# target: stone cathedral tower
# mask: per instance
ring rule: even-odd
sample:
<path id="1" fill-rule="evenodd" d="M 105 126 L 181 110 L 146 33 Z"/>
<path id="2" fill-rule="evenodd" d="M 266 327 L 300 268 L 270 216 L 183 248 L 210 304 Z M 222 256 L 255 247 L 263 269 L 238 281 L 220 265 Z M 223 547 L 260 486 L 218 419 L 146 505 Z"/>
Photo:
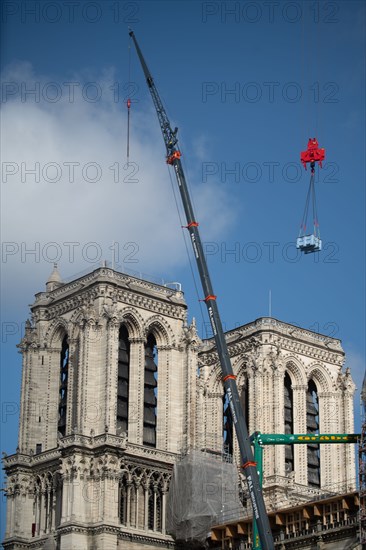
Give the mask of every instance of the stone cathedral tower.
<path id="1" fill-rule="evenodd" d="M 8 517 L 5 548 L 42 548 L 45 541 L 52 547 L 55 532 L 59 550 L 115 549 L 119 546 L 132 549 L 171 547 L 173 541 L 165 532 L 166 495 L 174 459 L 181 448 L 192 445 L 195 404 L 195 383 L 197 360 L 195 331 L 187 329 L 186 320 L 187 309 L 181 292 L 130 277 L 106 268 L 101 268 L 68 284 L 62 284 L 56 269 L 47 283 L 47 291 L 38 293 L 32 308 L 32 323 L 28 322 L 20 347 L 23 354 L 23 371 L 18 452 L 6 460 L 8 479 Z"/>
<path id="2" fill-rule="evenodd" d="M 181 292 L 102 267 L 68 283 L 63 283 L 56 268 L 48 280 L 45 292 L 37 293 L 20 347 L 23 357 L 19 442 L 16 453 L 3 459 L 7 475 L 7 525 L 4 546 L 6 550 L 34 549 L 81 550 L 138 550 L 176 547 L 166 531 L 167 494 L 173 466 L 179 454 L 193 448 L 218 452 L 227 451 L 239 463 L 238 448 L 223 390 L 217 355 L 213 340 L 199 341 L 194 324 L 187 325 L 187 307 Z M 229 351 L 249 425 L 249 432 L 260 430 L 265 433 L 353 433 L 353 385 L 349 370 L 343 371 L 344 355 L 340 341 L 269 318 L 264 318 L 226 333 Z M 267 505 L 272 510 L 313 499 L 315 495 L 354 490 L 355 486 L 355 451 L 350 445 L 296 446 L 266 448 L 264 463 L 264 489 Z"/>

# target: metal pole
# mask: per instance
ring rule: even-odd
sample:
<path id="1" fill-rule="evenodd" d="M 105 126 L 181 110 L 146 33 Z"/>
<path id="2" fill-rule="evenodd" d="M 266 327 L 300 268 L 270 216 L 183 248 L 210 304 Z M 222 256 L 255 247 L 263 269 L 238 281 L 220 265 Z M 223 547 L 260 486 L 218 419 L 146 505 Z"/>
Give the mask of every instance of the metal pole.
<path id="1" fill-rule="evenodd" d="M 258 439 L 258 437 L 255 437 L 252 442 L 254 449 L 254 459 L 256 463 L 257 467 L 257 471 L 259 478 L 260 485 L 262 486 L 263 482 L 263 448 Z M 252 548 L 255 550 L 260 550 L 262 547 L 260 543 L 258 530 L 257 523 L 254 517 L 253 518 L 252 526 L 253 532 L 253 543 Z"/>

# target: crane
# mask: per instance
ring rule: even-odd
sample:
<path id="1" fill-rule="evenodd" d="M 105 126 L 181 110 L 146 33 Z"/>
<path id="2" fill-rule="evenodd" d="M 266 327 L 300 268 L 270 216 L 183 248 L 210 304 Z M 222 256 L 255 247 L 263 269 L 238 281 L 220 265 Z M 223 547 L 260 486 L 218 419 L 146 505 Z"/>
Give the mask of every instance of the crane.
<path id="1" fill-rule="evenodd" d="M 228 400 L 233 421 L 237 436 L 242 462 L 241 468 L 245 475 L 253 509 L 253 516 L 256 520 L 261 544 L 263 550 L 274 550 L 274 544 L 260 483 L 248 433 L 245 417 L 240 403 L 239 394 L 228 351 L 217 303 L 204 254 L 197 221 L 193 209 L 181 161 L 181 153 L 178 147 L 177 128 L 172 129 L 167 115 L 151 74 L 132 30 L 128 32 L 134 43 L 156 111 L 166 148 L 166 162 L 173 167 L 176 177 L 187 221 L 187 225 L 199 273 L 204 294 L 204 301 L 206 305 L 217 349 L 222 371 L 222 379 L 226 396 Z"/>

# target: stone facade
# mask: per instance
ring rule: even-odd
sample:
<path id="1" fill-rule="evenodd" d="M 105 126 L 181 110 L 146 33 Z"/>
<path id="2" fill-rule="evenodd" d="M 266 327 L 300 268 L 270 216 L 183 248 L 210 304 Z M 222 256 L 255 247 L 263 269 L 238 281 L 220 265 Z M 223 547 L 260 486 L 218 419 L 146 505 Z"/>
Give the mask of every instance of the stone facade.
<path id="1" fill-rule="evenodd" d="M 131 277 L 107 268 L 100 268 L 87 275 L 63 284 L 56 269 L 47 283 L 46 292 L 39 292 L 31 308 L 32 320 L 27 322 L 24 337 L 19 346 L 23 355 L 23 370 L 18 451 L 3 461 L 8 477 L 7 492 L 8 512 L 4 547 L 8 550 L 24 548 L 68 550 L 174 548 L 174 541 L 166 532 L 166 497 L 176 456 L 192 448 L 221 451 L 231 426 L 224 424 L 225 404 L 217 355 L 213 340 L 199 341 L 194 324 L 187 324 L 187 308 L 182 292 Z M 294 433 L 306 433 L 309 414 L 316 418 L 321 433 L 353 433 L 353 395 L 355 388 L 349 372 L 342 372 L 344 354 L 339 340 L 319 335 L 270 318 L 263 318 L 227 333 L 230 356 L 249 419 L 249 432 L 284 433 L 290 422 Z M 315 454 L 319 460 L 319 485 L 309 483 L 308 450 L 306 445 L 298 445 L 286 455 L 284 446 L 266 447 L 264 462 L 266 503 L 271 510 L 313 498 L 314 494 L 351 491 L 355 488 L 354 448 L 349 445 L 323 445 Z M 239 464 L 238 446 L 234 436 L 229 450 Z M 309 413 L 308 399 L 313 399 L 316 412 Z M 145 369 L 148 362 L 153 365 L 151 372 Z M 153 342 L 148 354 L 147 342 Z"/>
<path id="2" fill-rule="evenodd" d="M 269 318 L 261 318 L 252 323 L 226 333 L 229 353 L 239 389 L 249 422 L 248 430 L 250 435 L 257 430 L 263 433 L 286 434 L 285 417 L 285 375 L 289 376 L 292 392 L 292 433 L 304 434 L 309 432 L 307 421 L 308 412 L 307 405 L 309 382 L 314 381 L 317 390 L 318 410 L 318 433 L 354 433 L 353 398 L 355 387 L 348 368 L 343 373 L 344 354 L 340 341 Z M 306 445 L 293 445 L 292 470 L 286 471 L 285 445 L 264 447 L 264 489 L 268 510 L 274 510 L 314 498 L 317 494 L 332 494 L 352 491 L 356 488 L 355 452 L 354 445 L 332 444 L 318 446 L 320 482 L 319 486 L 309 483 L 308 450 Z M 222 449 L 223 419 L 223 393 L 219 362 L 213 339 L 203 343 L 199 353 L 198 408 L 197 418 L 204 419 L 201 432 L 197 428 L 197 442 L 201 447 Z M 239 465 L 240 457 L 237 441 L 234 434 L 232 449 L 235 460 Z"/>

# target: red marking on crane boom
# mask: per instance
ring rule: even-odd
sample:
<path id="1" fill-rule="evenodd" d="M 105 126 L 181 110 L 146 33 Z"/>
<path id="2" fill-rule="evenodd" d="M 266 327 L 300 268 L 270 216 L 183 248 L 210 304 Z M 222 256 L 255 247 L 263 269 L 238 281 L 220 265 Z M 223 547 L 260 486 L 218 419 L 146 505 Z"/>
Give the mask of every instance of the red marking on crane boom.
<path id="1" fill-rule="evenodd" d="M 249 461 L 246 462 L 246 463 L 242 465 L 242 468 L 245 469 L 248 467 L 253 466 L 257 466 L 257 462 Z"/>
<path id="2" fill-rule="evenodd" d="M 230 374 L 225 376 L 221 379 L 225 382 L 227 380 L 231 379 L 236 380 L 237 376 L 236 378 L 236 375 L 232 374 Z"/>
<path id="3" fill-rule="evenodd" d="M 176 150 L 178 151 L 174 151 L 169 157 L 168 155 L 166 162 L 171 165 L 175 163 L 173 162 L 177 159 L 180 159 L 181 155 L 180 151 Z"/>

